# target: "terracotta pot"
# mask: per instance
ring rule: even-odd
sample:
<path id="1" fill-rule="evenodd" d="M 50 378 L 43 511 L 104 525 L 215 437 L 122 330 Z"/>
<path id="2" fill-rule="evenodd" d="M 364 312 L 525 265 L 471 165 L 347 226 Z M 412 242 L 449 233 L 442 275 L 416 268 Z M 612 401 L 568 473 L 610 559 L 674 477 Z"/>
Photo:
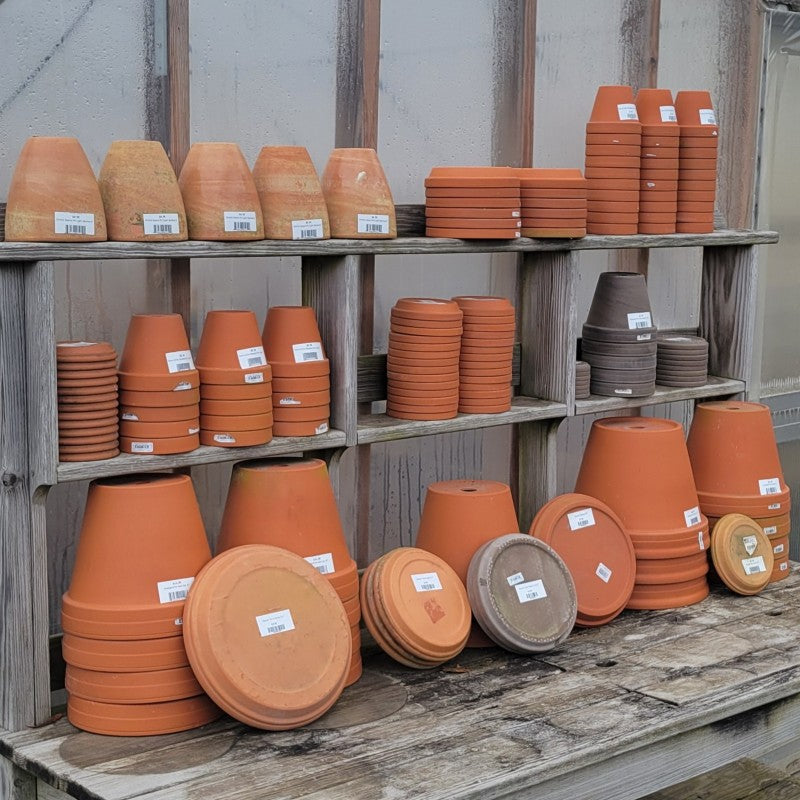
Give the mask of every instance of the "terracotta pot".
<path id="1" fill-rule="evenodd" d="M 709 91 L 679 91 L 675 97 L 675 106 L 678 122 L 681 127 L 681 135 L 684 136 L 684 128 L 695 131 L 706 129 L 706 135 L 710 136 L 716 133 L 718 129 L 717 122 Z"/>
<path id="2" fill-rule="evenodd" d="M 272 401 L 271 397 L 252 400 L 200 400 L 200 414 L 206 416 L 210 415 L 219 416 L 259 415 L 272 413 Z"/>
<path id="3" fill-rule="evenodd" d="M 262 148 L 253 169 L 253 177 L 260 201 L 264 219 L 265 235 L 267 239 L 292 240 L 326 239 L 330 237 L 330 228 L 327 209 L 318 176 L 306 148 L 294 146 L 271 146 Z"/>
<path id="4" fill-rule="evenodd" d="M 330 369 L 323 347 L 314 309 L 308 306 L 273 306 L 268 309 L 262 334 L 262 343 L 269 362 L 274 363 L 273 373 L 282 377 L 295 377 L 287 375 L 278 365 L 291 365 L 297 372 L 296 377 L 313 377 L 328 374 Z"/>
<path id="5" fill-rule="evenodd" d="M 190 239 L 209 240 L 251 240 L 264 238 L 264 228 L 260 201 L 251 173 L 238 145 L 233 143 L 207 142 L 192 144 L 179 176 L 179 183 L 185 206 Z"/>
<path id="6" fill-rule="evenodd" d="M 187 240 L 188 234 L 184 204 L 175 173 L 160 141 L 113 141 L 101 168 L 98 182 L 104 206 L 108 230 L 108 238 L 113 241 L 172 241 Z"/>
<path id="7" fill-rule="evenodd" d="M 709 586 L 706 577 L 702 577 L 672 584 L 636 584 L 627 606 L 628 609 L 645 610 L 673 609 L 695 604 L 702 601 L 709 593 Z"/>
<path id="8" fill-rule="evenodd" d="M 200 429 L 199 440 L 201 445 L 224 447 L 233 447 L 256 446 L 266 444 L 272 440 L 273 431 L 271 427 L 261 429 L 237 431 Z"/>
<path id="9" fill-rule="evenodd" d="M 200 393 L 198 388 L 190 388 L 173 391 L 138 391 L 122 389 L 119 393 L 119 402 L 121 406 L 128 406 L 136 408 L 190 408 L 197 405 L 200 399 Z"/>
<path id="10" fill-rule="evenodd" d="M 678 122 L 671 92 L 667 89 L 647 88 L 639 88 L 636 97 L 636 103 L 639 119 L 643 126 L 655 126 L 675 129 L 675 135 L 678 135 Z"/>
<path id="11" fill-rule="evenodd" d="M 274 382 L 262 382 L 251 384 L 212 384 L 202 383 L 198 395 L 199 402 L 208 401 L 258 401 L 271 397 L 274 386 Z M 323 379 L 329 382 L 327 376 Z"/>
<path id="12" fill-rule="evenodd" d="M 264 429 L 272 426 L 273 418 L 271 410 L 268 414 L 249 414 L 220 416 L 214 415 L 205 415 L 201 416 L 199 422 L 201 427 L 205 430 L 212 430 L 243 431 Z"/>
<path id="13" fill-rule="evenodd" d="M 302 437 L 307 436 L 320 435 L 328 432 L 330 428 L 327 420 L 320 420 L 309 422 L 283 422 L 275 421 L 273 424 L 273 435 L 283 437 Z"/>
<path id="14" fill-rule="evenodd" d="M 197 353 L 197 364 L 202 383 L 247 383 L 263 383 L 271 376 L 254 312 L 247 310 L 215 310 L 207 313 Z"/>
<path id="15" fill-rule="evenodd" d="M 375 150 L 368 148 L 337 148 L 332 151 L 322 178 L 322 188 L 329 214 L 331 234 L 334 238 L 395 238 L 397 234 L 393 198 L 383 170 Z"/>
<path id="16" fill-rule="evenodd" d="M 195 434 L 199 431 L 200 425 L 199 416 L 188 420 L 169 422 L 154 422 L 132 421 L 123 420 L 119 427 L 120 435 L 134 439 L 158 439 L 188 436 Z"/>
<path id="17" fill-rule="evenodd" d="M 89 161 L 77 139 L 56 137 L 31 137 L 25 143 L 16 164 L 9 188 L 5 219 L 5 241 L 39 242 L 106 241 L 106 223 L 100 191 Z"/>
<path id="18" fill-rule="evenodd" d="M 119 447 L 122 452 L 137 455 L 167 455 L 193 451 L 200 445 L 198 434 L 186 435 L 187 436 L 140 439 L 120 436 Z"/>
<path id="19" fill-rule="evenodd" d="M 62 625 L 65 632 L 84 637 L 111 639 L 147 639 L 178 635 L 183 602 L 195 575 L 211 556 L 199 509 L 190 478 L 182 475 L 135 475 L 95 480 L 90 485 L 72 578 L 62 604 Z"/>
<path id="20" fill-rule="evenodd" d="M 197 420 L 197 406 L 195 404 L 190 406 L 160 407 L 144 407 L 122 406 L 119 410 L 119 416 L 122 421 L 149 423 L 169 423 L 182 421 L 187 422 Z"/>
<path id="21" fill-rule="evenodd" d="M 167 702 L 197 696 L 204 693 L 189 666 L 172 669 L 143 672 L 115 673 L 94 671 L 67 665 L 65 676 L 65 687 L 70 696 L 103 703 L 135 704 Z"/>

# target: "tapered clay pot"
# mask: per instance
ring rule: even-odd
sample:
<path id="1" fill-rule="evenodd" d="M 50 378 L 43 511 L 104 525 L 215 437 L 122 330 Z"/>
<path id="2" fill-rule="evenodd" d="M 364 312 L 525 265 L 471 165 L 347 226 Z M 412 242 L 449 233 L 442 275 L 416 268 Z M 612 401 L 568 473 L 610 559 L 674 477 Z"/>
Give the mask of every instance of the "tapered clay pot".
<path id="1" fill-rule="evenodd" d="M 106 223 L 102 200 L 95 176 L 87 158 L 77 139 L 64 137 L 30 137 L 23 146 L 14 171 L 9 189 L 5 218 L 5 240 L 32 242 L 104 241 L 107 237 Z"/>
<path id="2" fill-rule="evenodd" d="M 98 181 L 105 211 L 109 239 L 113 241 L 172 241 L 187 240 L 188 234 L 183 199 L 171 164 L 160 141 L 113 141 L 101 168 Z"/>
<path id="3" fill-rule="evenodd" d="M 90 485 L 72 578 L 62 603 L 62 625 L 65 632 L 88 638 L 121 639 L 143 639 L 178 635 L 184 601 L 195 575 L 210 558 L 210 552 L 192 483 L 188 476 L 156 474 L 100 479 Z"/>
<path id="4" fill-rule="evenodd" d="M 615 85 L 598 86 L 589 121 L 596 124 L 590 131 L 600 133 L 597 123 L 618 123 L 622 122 L 631 124 L 632 128 L 639 122 L 631 86 Z M 615 128 L 608 132 L 615 132 Z"/>
<path id="5" fill-rule="evenodd" d="M 397 234 L 394 204 L 390 188 L 376 152 L 370 148 L 337 148 L 332 151 L 323 174 L 322 187 L 330 219 L 331 236 L 335 238 L 361 238 L 372 239 L 395 238 Z"/>
<path id="6" fill-rule="evenodd" d="M 252 240 L 264 238 L 263 218 L 259 199 L 252 175 L 239 147 L 235 143 L 205 142 L 192 145 L 180 173 L 179 184 L 185 205 L 190 239 L 209 240 Z"/>
<path id="7" fill-rule="evenodd" d="M 652 332 L 654 328 L 652 321 L 650 303 L 645 279 L 642 274 L 630 272 L 604 272 L 599 275 L 586 323 L 590 326 L 602 329 L 616 329 L 633 332 Z"/>
<path id="8" fill-rule="evenodd" d="M 319 179 L 308 152 L 305 147 L 274 146 L 262 148 L 253 170 L 253 177 L 259 197 L 264 219 L 266 239 L 295 240 L 326 239 L 330 237 L 330 228 L 327 208 Z"/>
<path id="9" fill-rule="evenodd" d="M 273 306 L 268 309 L 262 334 L 262 342 L 267 358 L 273 366 L 273 374 L 283 377 L 314 377 L 329 374 L 330 365 L 324 351 L 314 309 L 308 306 Z"/>
<path id="10" fill-rule="evenodd" d="M 639 119 L 643 127 L 643 134 L 679 137 L 680 131 L 671 91 L 667 89 L 653 88 L 640 88 L 637 93 L 635 102 Z"/>
<path id="11" fill-rule="evenodd" d="M 221 384 L 248 384 L 265 383 L 271 376 L 256 319 L 255 314 L 248 310 L 215 310 L 207 313 L 197 353 L 196 361 L 202 383 Z"/>
<path id="12" fill-rule="evenodd" d="M 718 125 L 712 102 L 710 92 L 703 90 L 698 91 L 679 91 L 675 97 L 675 108 L 678 121 L 681 127 L 681 136 L 716 137 L 718 130 Z"/>

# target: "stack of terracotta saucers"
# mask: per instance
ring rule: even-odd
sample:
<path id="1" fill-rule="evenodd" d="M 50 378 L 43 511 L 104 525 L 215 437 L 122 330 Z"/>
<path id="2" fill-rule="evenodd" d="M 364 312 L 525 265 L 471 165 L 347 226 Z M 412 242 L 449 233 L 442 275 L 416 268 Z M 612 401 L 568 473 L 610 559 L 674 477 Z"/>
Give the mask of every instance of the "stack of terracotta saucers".
<path id="1" fill-rule="evenodd" d="M 683 91 L 676 94 L 675 105 L 680 131 L 680 153 L 678 195 L 677 233 L 705 233 L 713 231 L 717 165 L 718 126 L 709 91 Z"/>
<path id="2" fill-rule="evenodd" d="M 416 548 L 399 548 L 391 551 L 368 566 L 362 578 L 360 594 L 364 620 L 372 636 L 385 653 L 401 664 L 418 669 L 430 669 L 457 656 L 464 647 L 470 631 L 471 612 L 466 590 L 457 575 L 443 560 L 432 554 Z"/>
<path id="3" fill-rule="evenodd" d="M 182 635 L 183 605 L 195 576 L 211 557 L 191 479 L 185 475 L 133 475 L 99 480 L 90 485 L 72 579 L 62 603 L 63 653 L 67 666 L 68 718 L 75 726 L 94 733 L 127 736 L 163 734 L 199 726 L 216 718 L 221 713 L 203 692 L 189 665 Z"/>
<path id="4" fill-rule="evenodd" d="M 784 478 L 769 408 L 763 404 L 739 401 L 716 401 L 697 404 L 687 442 L 701 507 L 713 526 L 719 518 L 729 514 L 743 514 L 752 519 L 772 542 L 775 561 L 773 581 L 788 577 L 788 537 L 791 530 L 790 510 L 791 506 L 790 490 Z"/>
<path id="5" fill-rule="evenodd" d="M 617 417 L 593 422 L 574 491 L 602 500 L 619 516 L 633 544 L 636 556 L 636 580 L 627 608 L 644 609 L 674 608 L 698 602 L 707 596 L 709 589 L 707 579 L 708 565 L 707 550 L 709 546 L 708 521 L 700 511 L 682 426 L 673 420 L 639 417 Z"/>
<path id="6" fill-rule="evenodd" d="M 515 170 L 520 179 L 520 189 L 522 208 L 522 236 L 538 238 L 578 238 L 586 235 L 587 193 L 587 181 L 578 169 L 551 169 L 530 168 Z"/>
<path id="7" fill-rule="evenodd" d="M 314 309 L 306 306 L 275 306 L 268 309 L 262 336 L 263 347 L 272 372 L 273 435 L 286 437 L 318 435 L 329 431 L 330 403 L 330 362 L 325 354 Z"/>
<path id="8" fill-rule="evenodd" d="M 59 461 L 90 461 L 106 459 L 118 455 L 118 397 L 116 367 L 116 351 L 109 343 L 73 341 L 56 343 L 59 447 Z"/>
<path id="9" fill-rule="evenodd" d="M 520 237 L 520 181 L 508 167 L 434 167 L 425 181 L 426 193 L 426 235 L 430 237 L 477 239 L 510 239 Z"/>
<path id="10" fill-rule="evenodd" d="M 131 319 L 119 367 L 120 407 L 120 448 L 124 453 L 143 454 L 171 454 L 191 451 L 199 447 L 199 373 L 195 368 L 182 317 L 177 314 L 134 315 Z"/>
<path id="11" fill-rule="evenodd" d="M 588 196 L 587 231 L 591 234 L 634 234 L 638 232 L 638 209 L 640 185 L 640 164 L 641 130 L 631 86 L 602 86 L 598 88 L 590 119 L 586 127 L 586 145 L 585 176 L 587 180 Z"/>
<path id="12" fill-rule="evenodd" d="M 272 438 L 272 406 L 271 369 L 267 363 L 254 312 L 246 310 L 223 310 L 208 312 L 198 348 L 197 365 L 200 376 L 200 442 L 205 445 L 234 447 L 267 444 Z"/>
<path id="13" fill-rule="evenodd" d="M 463 329 L 459 362 L 459 413 L 500 413 L 509 410 L 511 405 L 511 379 L 515 323 L 515 310 L 507 298 L 486 296 L 464 296 L 453 298 L 463 313 Z"/>
<path id="14" fill-rule="evenodd" d="M 575 399 L 588 399 L 590 396 L 590 388 L 591 368 L 589 363 L 578 359 L 575 366 Z"/>
<path id="15" fill-rule="evenodd" d="M 599 277 L 593 299 L 582 334 L 581 357 L 591 365 L 591 394 L 637 397 L 652 395 L 655 390 L 656 356 L 655 328 L 653 324 L 646 284 L 642 274 L 630 272 L 603 272 Z"/>
<path id="16" fill-rule="evenodd" d="M 637 111 L 642 127 L 641 162 L 639 208 L 639 233 L 650 234 L 670 234 L 676 231 L 678 166 L 679 162 L 679 138 L 680 132 L 670 90 L 664 89 L 640 89 L 636 98 Z"/>
<path id="17" fill-rule="evenodd" d="M 708 342 L 701 337 L 693 336 L 659 334 L 657 341 L 657 355 L 656 382 L 664 386 L 681 387 L 697 387 L 707 383 L 708 369 Z"/>
<path id="18" fill-rule="evenodd" d="M 387 415 L 403 419 L 426 420 L 449 419 L 457 415 L 459 404 L 459 364 L 463 313 L 456 301 L 434 298 L 402 298 L 392 307 L 387 362 Z"/>

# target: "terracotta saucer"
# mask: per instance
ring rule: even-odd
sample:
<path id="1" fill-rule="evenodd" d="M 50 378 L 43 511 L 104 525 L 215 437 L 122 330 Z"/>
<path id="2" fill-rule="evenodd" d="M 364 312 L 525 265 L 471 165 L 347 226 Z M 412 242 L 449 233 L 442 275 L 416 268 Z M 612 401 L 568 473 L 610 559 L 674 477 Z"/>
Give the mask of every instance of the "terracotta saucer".
<path id="1" fill-rule="evenodd" d="M 540 188 L 521 188 L 520 194 L 523 204 L 530 200 L 549 199 L 559 199 L 578 200 L 587 199 L 588 183 L 581 188 L 562 188 L 555 186 L 551 186 Z"/>
<path id="2" fill-rule="evenodd" d="M 628 609 L 651 610 L 678 608 L 698 603 L 708 596 L 709 592 L 708 580 L 704 577 L 673 584 L 636 584 L 627 606 Z"/>
<path id="3" fill-rule="evenodd" d="M 490 239 L 506 239 L 519 238 L 520 234 L 518 228 L 504 230 L 500 228 L 443 228 L 426 226 L 426 236 L 436 238 Z"/>
<path id="4" fill-rule="evenodd" d="M 388 416 L 400 419 L 433 421 L 451 419 L 457 416 L 457 410 L 455 406 L 452 411 L 438 412 L 419 412 L 401 411 L 394 409 L 387 408 L 386 414 Z"/>
<path id="5" fill-rule="evenodd" d="M 445 206 L 441 204 L 437 206 L 426 205 L 426 218 L 431 225 L 436 225 L 436 219 L 452 217 L 459 219 L 471 219 L 483 221 L 494 219 L 505 221 L 512 220 L 520 216 L 520 206 L 499 208 L 464 207 L 455 205 Z"/>
<path id="6" fill-rule="evenodd" d="M 83 362 L 89 362 L 116 359 L 116 352 L 110 344 L 105 342 L 91 342 L 77 340 L 73 341 L 60 341 L 56 343 L 56 356 L 58 361 Z"/>
<path id="7" fill-rule="evenodd" d="M 677 168 L 677 160 L 680 158 L 680 149 L 677 145 L 674 147 L 651 147 L 643 146 L 640 150 L 640 156 L 642 160 L 642 167 L 646 164 L 651 164 L 657 166 Z M 674 159 L 676 163 L 670 165 L 662 164 L 662 160 L 670 160 Z"/>
<path id="8" fill-rule="evenodd" d="M 424 184 L 426 189 L 444 188 L 455 189 L 484 189 L 514 188 L 519 186 L 519 179 L 511 177 L 449 177 L 430 177 L 425 179 Z"/>
<path id="9" fill-rule="evenodd" d="M 454 345 L 459 341 L 462 330 L 461 324 L 456 327 L 438 328 L 420 325 L 415 326 L 402 324 L 393 320 L 390 327 L 390 335 L 398 334 L 423 338 L 433 338 L 437 343 Z"/>
<path id="10" fill-rule="evenodd" d="M 609 133 L 599 133 L 591 132 L 587 129 L 586 138 L 586 145 L 606 145 L 610 144 L 629 145 L 639 145 L 641 142 L 641 131 L 629 132 L 625 129 Z"/>
<path id="11" fill-rule="evenodd" d="M 710 540 L 707 523 L 703 522 L 690 528 L 672 531 L 644 531 L 628 530 L 638 560 L 655 559 L 671 559 L 691 556 L 708 549 L 710 545 Z"/>
<path id="12" fill-rule="evenodd" d="M 638 166 L 634 168 L 594 167 L 587 167 L 586 172 L 586 177 L 590 182 L 590 187 L 595 179 L 608 180 L 638 180 L 640 177 L 640 170 Z"/>
<path id="13" fill-rule="evenodd" d="M 588 193 L 588 202 L 602 201 L 605 202 L 639 202 L 639 189 L 638 185 L 631 190 L 620 191 L 592 188 Z"/>
<path id="14" fill-rule="evenodd" d="M 666 136 L 658 134 L 648 134 L 642 136 L 641 145 L 642 149 L 666 149 L 670 150 L 680 146 L 680 139 L 676 140 L 674 136 Z"/>
<path id="15" fill-rule="evenodd" d="M 231 416 L 271 414 L 273 406 L 273 397 L 269 397 L 251 400 L 201 400 L 199 406 L 201 415 Z M 320 397 L 322 402 L 329 402 L 330 392 L 325 392 L 313 393 Z M 300 399 L 287 405 L 301 405 Z"/>
<path id="16" fill-rule="evenodd" d="M 283 437 L 306 436 L 320 435 L 328 432 L 330 428 L 328 420 L 320 420 L 309 422 L 294 422 L 290 423 L 274 421 L 272 431 L 275 436 Z"/>
<path id="17" fill-rule="evenodd" d="M 504 413 L 510 410 L 511 405 L 510 401 L 496 404 L 482 403 L 478 402 L 470 403 L 461 400 L 458 405 L 458 413 L 481 414 L 491 414 Z"/>
<path id="18" fill-rule="evenodd" d="M 519 198 L 519 192 L 518 183 L 513 186 L 496 188 L 490 187 L 472 187 L 467 185 L 456 187 L 426 187 L 426 198 L 462 197 L 483 198 Z"/>
<path id="19" fill-rule="evenodd" d="M 659 200 L 644 199 L 639 205 L 640 212 L 645 213 L 667 213 L 676 214 L 678 206 L 677 199 L 665 201 Z M 652 195 L 645 195 L 646 198 Z"/>
<path id="20" fill-rule="evenodd" d="M 201 445 L 221 447 L 233 447 L 256 446 L 269 443 L 272 439 L 274 431 L 274 422 L 272 427 L 262 429 L 241 431 L 209 430 L 201 429 L 199 433 L 199 440 Z"/>
<path id="21" fill-rule="evenodd" d="M 574 217 L 566 217 L 560 218 L 544 217 L 536 215 L 528 216 L 526 211 L 526 215 L 522 220 L 522 226 L 526 228 L 536 228 L 541 227 L 545 228 L 558 229 L 574 227 L 584 227 L 588 216 L 585 212 L 581 212 L 580 216 Z"/>
<path id="22" fill-rule="evenodd" d="M 402 330 L 404 328 L 420 329 L 419 335 L 429 335 L 428 332 L 432 330 L 438 331 L 433 335 L 442 336 L 459 336 L 462 330 L 462 325 L 461 314 L 456 320 L 445 320 L 415 317 L 402 316 L 392 311 L 390 314 L 390 320 L 392 329 L 398 328 Z"/>
<path id="23" fill-rule="evenodd" d="M 330 363 L 329 359 L 325 358 L 320 360 L 299 363 L 277 362 L 275 361 L 271 362 L 272 374 L 272 382 L 274 387 L 276 378 L 281 379 L 308 379 L 318 377 L 329 377 L 330 373 Z"/>
<path id="24" fill-rule="evenodd" d="M 675 192 L 678 188 L 678 184 L 677 180 L 656 180 L 648 178 L 641 181 L 639 187 L 643 200 L 646 193 L 654 192 Z"/>
<path id="25" fill-rule="evenodd" d="M 87 437 L 83 439 L 68 440 L 73 443 L 65 443 L 63 439 L 59 441 L 59 452 L 60 456 L 64 456 L 84 454 L 105 452 L 110 449 L 118 446 L 117 441 L 117 436 L 92 437 Z"/>
<path id="26" fill-rule="evenodd" d="M 189 390 L 161 392 L 133 391 L 121 390 L 119 394 L 119 403 L 124 406 L 145 407 L 160 407 L 189 406 L 198 403 L 200 398 L 200 389 L 194 388 Z"/>
<path id="27" fill-rule="evenodd" d="M 118 371 L 120 389 L 128 391 L 168 392 L 183 391 L 199 387 L 200 383 L 199 371 L 194 369 L 174 373 L 154 374 L 130 373 Z"/>
<path id="28" fill-rule="evenodd" d="M 198 432 L 200 425 L 200 417 L 196 416 L 189 420 L 169 422 L 148 422 L 123 420 L 120 424 L 120 435 L 132 439 L 152 439 L 175 438 L 194 435 Z"/>
<path id="29" fill-rule="evenodd" d="M 637 213 L 639 206 L 638 201 L 633 201 L 621 202 L 611 201 L 593 200 L 588 204 L 593 213 L 619 213 L 624 214 Z"/>
<path id="30" fill-rule="evenodd" d="M 330 378 L 328 374 L 324 376 L 284 378 L 273 376 L 272 385 L 272 390 L 273 394 L 278 394 L 284 392 L 307 392 L 330 391 Z M 237 399 L 231 397 L 223 396 L 217 392 L 207 392 L 204 390 L 202 394 L 203 399 Z M 239 399 L 248 399 L 243 397 Z"/>
<path id="31" fill-rule="evenodd" d="M 587 232 L 586 227 L 565 227 L 559 228 L 537 227 L 529 227 L 523 226 L 521 232 L 523 236 L 533 238 L 580 238 L 586 236 Z"/>
<path id="32" fill-rule="evenodd" d="M 65 687 L 71 696 L 98 702 L 128 704 L 167 702 L 197 696 L 203 694 L 202 688 L 197 681 L 190 667 L 142 672 L 115 673 L 91 671 L 67 664 L 65 676 Z"/>
<path id="33" fill-rule="evenodd" d="M 642 560 L 637 561 L 636 572 L 636 581 L 637 585 L 652 584 L 672 584 L 703 577 L 707 574 L 709 569 L 708 558 L 706 552 L 700 552 L 693 555 L 679 558 L 673 558 Z"/>
<path id="34" fill-rule="evenodd" d="M 716 180 L 692 180 L 681 177 L 678 186 L 678 194 L 682 195 L 687 192 L 701 193 L 707 197 L 713 193 L 716 197 Z"/>
<path id="35" fill-rule="evenodd" d="M 645 212 L 641 212 L 639 216 L 639 222 L 646 224 L 675 224 L 677 216 L 677 212 L 661 212 L 655 213 Z"/>
<path id="36" fill-rule="evenodd" d="M 304 392 L 286 392 L 274 393 L 271 398 L 271 407 L 300 407 L 322 405 L 330 402 L 331 393 L 329 389 L 324 391 Z M 219 405 L 220 401 L 212 401 L 201 401 L 201 412 L 203 411 L 204 403 L 208 403 L 207 409 L 207 413 L 222 413 L 223 406 Z"/>
<path id="37" fill-rule="evenodd" d="M 115 366 L 109 368 L 86 370 L 77 370 L 57 368 L 57 378 L 59 382 L 65 382 L 65 385 L 70 385 L 70 382 L 77 386 L 84 385 L 97 385 L 108 382 L 109 378 L 116 382 L 117 372 Z"/>
<path id="38" fill-rule="evenodd" d="M 104 460 L 113 458 L 119 455 L 119 449 L 115 447 L 107 450 L 89 453 L 79 452 L 81 453 L 63 453 L 59 450 L 59 461 L 64 462 L 75 462 Z"/>
<path id="39" fill-rule="evenodd" d="M 586 218 L 587 222 L 593 225 L 598 223 L 608 225 L 618 225 L 634 224 L 638 222 L 639 216 L 637 212 L 629 213 L 610 213 L 596 212 L 590 209 Z"/>
<path id="40" fill-rule="evenodd" d="M 643 223 L 639 222 L 638 231 L 640 234 L 659 235 L 671 234 L 676 232 L 676 227 L 674 223 Z"/>
<path id="41" fill-rule="evenodd" d="M 774 556 L 771 543 L 764 533 L 762 528 L 750 518 L 740 514 L 728 514 L 719 519 L 714 528 L 711 543 L 711 554 L 716 572 L 729 589 L 738 594 L 751 595 L 759 593 L 770 581 L 774 565 Z"/>
<path id="42" fill-rule="evenodd" d="M 435 197 L 427 196 L 425 204 L 427 209 L 463 208 L 474 209 L 509 211 L 519 210 L 519 197 L 515 192 L 512 197 L 489 197 L 485 196 L 469 197 Z"/>
<path id="43" fill-rule="evenodd" d="M 638 170 L 640 166 L 640 154 L 638 153 L 633 156 L 609 155 L 591 155 L 587 154 L 585 160 L 585 166 L 587 170 L 591 168 L 621 168 L 634 169 Z"/>
<path id="44" fill-rule="evenodd" d="M 712 169 L 687 169 L 681 168 L 679 171 L 678 180 L 683 184 L 697 182 L 716 182 L 716 170 Z"/>
<path id="45" fill-rule="evenodd" d="M 631 136 L 631 134 L 641 136 L 641 125 L 638 121 L 632 120 L 619 120 L 621 121 L 595 122 L 590 121 L 586 125 L 586 132 L 587 136 L 601 134 L 614 134 L 623 133 Z"/>
<path id="46" fill-rule="evenodd" d="M 224 385 L 258 384 L 269 383 L 272 376 L 271 365 L 266 365 L 256 368 L 250 368 L 246 370 L 236 369 L 222 369 L 206 367 L 198 367 L 201 384 Z"/>
<path id="47" fill-rule="evenodd" d="M 120 407 L 119 412 L 120 419 L 124 421 L 147 423 L 172 423 L 184 421 L 188 422 L 197 418 L 198 414 L 197 404 L 189 406 L 161 407 L 132 407 L 128 406 Z"/>
<path id="48" fill-rule="evenodd" d="M 639 189 L 640 183 L 638 176 L 634 178 L 594 178 L 589 181 L 589 192 L 595 192 L 599 190 L 614 191 L 635 191 Z"/>
<path id="49" fill-rule="evenodd" d="M 106 403 L 84 408 L 81 407 L 75 408 L 58 407 L 58 418 L 65 421 L 100 420 L 112 419 L 117 417 L 118 402 L 111 401 Z"/>
<path id="50" fill-rule="evenodd" d="M 408 398 L 396 399 L 390 391 L 387 399 L 386 412 L 391 416 L 407 413 L 416 414 L 450 414 L 456 412 L 458 405 L 458 399 L 441 403 L 433 403 L 427 399 L 418 401 Z"/>
<path id="51" fill-rule="evenodd" d="M 632 235 L 638 232 L 637 224 L 611 224 L 587 223 L 587 231 L 592 234 L 613 235 Z"/>
<path id="52" fill-rule="evenodd" d="M 122 452 L 134 454 L 151 454 L 162 455 L 189 452 L 199 447 L 199 439 L 197 434 L 167 438 L 138 440 L 128 437 L 120 437 L 119 446 Z"/>
<path id="53" fill-rule="evenodd" d="M 110 641 L 102 639 L 93 639 L 75 636 L 65 632 L 62 638 L 62 649 L 65 662 L 70 665 L 93 671 L 117 673 L 146 672 L 187 667 L 189 663 L 179 627 L 175 636 L 155 639 Z"/>
<path id="54" fill-rule="evenodd" d="M 277 422 L 309 422 L 321 419 L 328 419 L 330 416 L 330 403 L 317 406 L 299 407 L 284 407 L 275 408 L 272 413 L 272 418 L 269 422 L 269 426 L 273 425 L 273 420 Z M 221 419 L 219 416 L 212 419 Z M 245 431 L 250 428 L 244 428 Z"/>
<path id="55" fill-rule="evenodd" d="M 585 155 L 588 157 L 607 156 L 612 157 L 633 157 L 640 158 L 641 148 L 635 144 L 628 145 L 616 144 L 592 144 L 585 147 Z"/>
<path id="56" fill-rule="evenodd" d="M 116 391 L 111 392 L 93 393 L 58 393 L 58 401 L 59 407 L 64 405 L 69 406 L 73 406 L 88 405 L 96 409 L 99 404 L 103 404 L 118 400 L 118 395 Z"/>
<path id="57" fill-rule="evenodd" d="M 677 222 L 676 225 L 676 233 L 710 233 L 714 231 L 714 223 L 699 223 Z"/>

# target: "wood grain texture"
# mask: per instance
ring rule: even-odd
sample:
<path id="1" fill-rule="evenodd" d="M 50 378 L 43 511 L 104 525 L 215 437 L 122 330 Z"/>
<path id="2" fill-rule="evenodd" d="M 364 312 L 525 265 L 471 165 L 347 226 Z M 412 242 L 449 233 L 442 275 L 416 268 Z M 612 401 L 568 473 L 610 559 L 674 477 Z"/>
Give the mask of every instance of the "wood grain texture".
<path id="1" fill-rule="evenodd" d="M 190 146 L 190 75 L 189 52 L 189 0 L 167 0 L 167 46 L 169 138 L 166 148 L 177 175 L 180 171 Z"/>
<path id="2" fill-rule="evenodd" d="M 541 507 L 559 493 L 558 480 L 558 430 L 561 421 L 552 420 L 545 422 L 526 422 L 518 427 L 518 478 L 517 501 L 520 530 L 527 531 L 535 515 Z"/>

